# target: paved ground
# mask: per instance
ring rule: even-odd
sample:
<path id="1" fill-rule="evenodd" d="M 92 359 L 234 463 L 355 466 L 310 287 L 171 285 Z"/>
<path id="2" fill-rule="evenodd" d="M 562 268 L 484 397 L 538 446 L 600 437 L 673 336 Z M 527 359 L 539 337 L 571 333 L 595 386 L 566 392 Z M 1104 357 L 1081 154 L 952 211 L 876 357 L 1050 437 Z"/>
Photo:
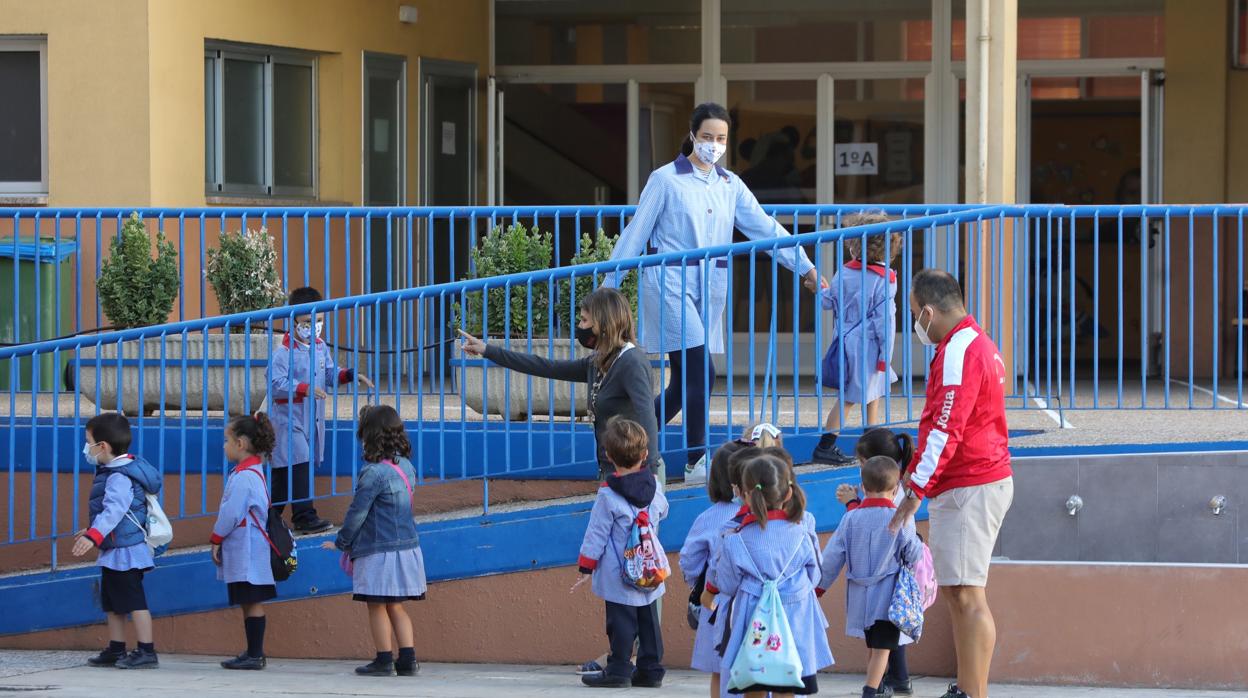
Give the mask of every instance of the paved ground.
<path id="1" fill-rule="evenodd" d="M 352 667 L 362 662 L 291 660 L 273 660 L 265 672 L 229 672 L 217 668 L 217 657 L 163 656 L 161 669 L 136 673 L 84 667 L 85 653 L 0 651 L 0 693 L 13 692 L 42 696 L 89 697 L 127 695 L 138 696 L 243 696 L 412 696 L 430 698 L 492 698 L 496 696 L 553 698 L 590 695 L 567 667 L 426 664 L 420 676 L 413 678 L 362 678 L 351 675 Z M 1228 698 L 1229 692 L 994 685 L 994 698 L 1159 698 L 1173 695 L 1182 698 Z M 661 691 L 632 690 L 635 694 L 699 698 L 706 695 L 706 680 L 703 674 L 687 671 L 673 671 Z M 860 696 L 861 678 L 856 676 L 820 675 L 820 696 Z M 923 679 L 916 682 L 916 695 L 934 698 L 944 693 L 944 679 Z"/>

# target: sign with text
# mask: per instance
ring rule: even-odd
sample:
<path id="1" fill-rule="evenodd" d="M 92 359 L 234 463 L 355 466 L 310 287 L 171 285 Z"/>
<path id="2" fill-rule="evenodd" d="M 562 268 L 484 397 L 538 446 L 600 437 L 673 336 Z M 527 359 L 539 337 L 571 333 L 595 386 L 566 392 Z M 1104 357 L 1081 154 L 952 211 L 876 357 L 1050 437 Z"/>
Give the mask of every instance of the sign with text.
<path id="1" fill-rule="evenodd" d="M 878 143 L 850 143 L 850 144 L 835 144 L 835 175 L 878 175 Z"/>

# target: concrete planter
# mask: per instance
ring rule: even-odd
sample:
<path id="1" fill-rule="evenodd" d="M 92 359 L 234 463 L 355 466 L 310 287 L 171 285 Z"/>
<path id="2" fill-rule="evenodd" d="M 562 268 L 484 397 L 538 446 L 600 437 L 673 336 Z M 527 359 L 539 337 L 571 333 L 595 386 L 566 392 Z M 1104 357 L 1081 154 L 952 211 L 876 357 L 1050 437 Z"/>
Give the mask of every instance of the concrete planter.
<path id="1" fill-rule="evenodd" d="M 121 409 L 126 415 L 149 414 L 157 409 L 197 411 L 222 411 L 226 409 L 227 374 L 229 397 L 228 413 L 232 415 L 258 409 L 266 396 L 266 370 L 271 350 L 280 340 L 280 336 L 267 333 L 235 334 L 228 335 L 202 333 L 155 337 L 136 342 L 81 348 L 77 354 L 79 394 L 90 402 L 99 399 L 98 408 L 106 410 L 118 409 L 119 394 Z M 165 364 L 163 392 L 161 381 L 162 342 Z M 142 392 L 140 396 L 140 375 L 142 379 Z"/>
<path id="2" fill-rule="evenodd" d="M 481 358 L 465 356 L 460 349 L 454 364 L 456 379 L 462 381 L 461 396 L 467 406 L 478 413 L 505 416 L 515 421 L 528 420 L 530 413 L 537 417 L 550 415 L 553 402 L 553 414 L 558 417 L 583 417 L 588 415 L 588 384 L 581 382 L 563 381 L 531 376 L 496 365 Z M 561 360 L 580 358 L 591 353 L 568 339 L 533 339 L 531 351 L 527 339 L 513 339 L 510 346 L 512 350 L 530 352 L 539 356 Z M 656 396 L 661 388 L 666 360 L 658 361 L 652 360 L 654 389 Z M 502 343 L 502 339 L 492 339 L 490 343 Z M 573 391 L 575 391 L 575 411 L 573 407 Z"/>

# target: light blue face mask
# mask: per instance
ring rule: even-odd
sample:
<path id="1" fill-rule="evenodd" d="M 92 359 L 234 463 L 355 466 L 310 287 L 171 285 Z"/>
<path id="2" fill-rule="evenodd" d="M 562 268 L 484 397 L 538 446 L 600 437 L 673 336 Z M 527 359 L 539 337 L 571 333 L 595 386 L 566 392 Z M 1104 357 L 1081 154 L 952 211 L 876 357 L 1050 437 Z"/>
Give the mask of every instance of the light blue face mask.
<path id="1" fill-rule="evenodd" d="M 734 496 L 732 500 L 733 503 L 737 505 L 742 505 L 743 501 L 740 496 Z"/>
<path id="2" fill-rule="evenodd" d="M 92 466 L 98 465 L 97 459 L 91 455 L 91 450 L 95 444 L 91 443 L 86 443 L 82 450 L 83 455 L 87 463 Z"/>

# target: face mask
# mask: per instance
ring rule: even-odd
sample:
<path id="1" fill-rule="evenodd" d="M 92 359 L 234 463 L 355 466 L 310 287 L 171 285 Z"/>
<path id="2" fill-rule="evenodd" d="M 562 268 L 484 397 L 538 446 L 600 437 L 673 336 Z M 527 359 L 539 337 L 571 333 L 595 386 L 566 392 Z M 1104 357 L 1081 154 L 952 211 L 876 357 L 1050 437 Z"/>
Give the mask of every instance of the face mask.
<path id="1" fill-rule="evenodd" d="M 93 466 L 98 465 L 98 460 L 90 453 L 95 444 L 88 443 L 83 446 L 82 452 L 85 459 L 88 464 Z"/>
<path id="2" fill-rule="evenodd" d="M 584 328 L 577 326 L 575 330 L 575 336 L 578 342 L 584 347 L 591 350 L 596 349 L 597 337 L 591 328 Z"/>
<path id="3" fill-rule="evenodd" d="M 927 308 L 923 308 L 914 323 L 914 330 L 916 335 L 922 344 L 929 346 L 937 344 L 931 338 L 928 333 L 934 317 L 929 319 L 926 327 L 922 326 L 921 321 L 923 310 L 927 310 Z"/>
<path id="4" fill-rule="evenodd" d="M 297 329 L 297 333 L 299 338 L 305 341 L 309 341 L 313 335 L 313 327 L 301 325 Z M 319 337 L 321 335 L 323 328 L 323 322 L 319 321 L 315 324 L 315 336 Z"/>
<path id="5" fill-rule="evenodd" d="M 742 505 L 743 503 L 742 499 L 738 496 L 734 496 L 732 500 L 733 503 L 737 505 Z"/>
<path id="6" fill-rule="evenodd" d="M 698 158 L 705 164 L 712 165 L 722 158 L 726 151 L 726 145 L 713 142 L 694 140 L 694 151 Z"/>

